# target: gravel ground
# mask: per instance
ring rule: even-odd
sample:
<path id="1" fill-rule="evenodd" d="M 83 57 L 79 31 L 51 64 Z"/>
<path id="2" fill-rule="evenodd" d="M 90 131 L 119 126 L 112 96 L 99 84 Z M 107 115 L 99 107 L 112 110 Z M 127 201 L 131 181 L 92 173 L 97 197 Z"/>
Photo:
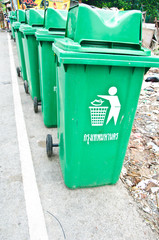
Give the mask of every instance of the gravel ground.
<path id="1" fill-rule="evenodd" d="M 140 211 L 146 222 L 150 224 L 151 228 L 159 233 L 159 82 L 145 82 L 144 80 L 140 96 L 137 110 L 133 127 L 125 160 L 124 165 L 122 171 L 121 179 L 131 194 L 138 204 Z M 154 77 L 159 78 L 159 69 L 155 68 L 151 68 L 145 76 L 145 80 L 149 77 Z"/>

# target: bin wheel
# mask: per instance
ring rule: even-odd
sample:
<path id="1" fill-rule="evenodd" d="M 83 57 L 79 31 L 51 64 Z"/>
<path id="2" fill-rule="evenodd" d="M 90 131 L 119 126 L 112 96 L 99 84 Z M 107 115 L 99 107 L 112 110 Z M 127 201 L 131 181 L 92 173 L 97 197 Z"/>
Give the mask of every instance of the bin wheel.
<path id="1" fill-rule="evenodd" d="M 17 76 L 20 77 L 20 72 L 21 72 L 19 67 L 16 68 L 17 74 Z"/>
<path id="2" fill-rule="evenodd" d="M 14 42 L 16 42 L 16 39 L 14 37 Z"/>
<path id="3" fill-rule="evenodd" d="M 49 133 L 46 138 L 46 148 L 47 156 L 50 158 L 52 156 L 53 152 L 53 140 L 51 135 Z"/>
<path id="4" fill-rule="evenodd" d="M 38 101 L 37 97 L 34 97 L 34 112 L 37 113 L 38 113 Z"/>
<path id="5" fill-rule="evenodd" d="M 28 83 L 25 79 L 24 84 L 24 88 L 27 95 L 29 93 L 28 88 Z"/>
<path id="6" fill-rule="evenodd" d="M 12 41 L 13 37 L 11 34 L 11 39 Z"/>

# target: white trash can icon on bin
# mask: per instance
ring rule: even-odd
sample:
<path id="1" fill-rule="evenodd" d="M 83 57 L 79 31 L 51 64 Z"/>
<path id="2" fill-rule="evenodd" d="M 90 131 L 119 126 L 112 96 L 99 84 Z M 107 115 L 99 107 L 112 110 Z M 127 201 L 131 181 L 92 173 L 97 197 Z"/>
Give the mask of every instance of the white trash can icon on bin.
<path id="1" fill-rule="evenodd" d="M 94 105 L 88 108 L 90 108 L 91 120 L 91 125 L 94 126 L 103 126 L 105 119 L 106 114 L 108 107 L 103 107 L 101 106 L 104 101 L 100 100 L 95 100 L 90 104 Z"/>
<path id="2" fill-rule="evenodd" d="M 103 98 L 99 100 L 97 100 L 97 99 L 90 103 L 94 106 L 88 107 L 90 108 L 91 118 L 91 125 L 94 126 L 103 126 L 105 119 L 108 107 L 103 106 L 102 108 L 101 104 L 102 105 L 104 101 L 102 101 L 102 99 L 107 100 L 105 101 L 109 101 L 110 107 L 110 109 L 107 121 L 106 122 L 106 126 L 110 121 L 112 119 L 114 120 L 114 124 L 116 125 L 119 115 L 121 107 L 121 105 L 118 96 L 116 95 L 117 91 L 117 88 L 113 86 L 114 87 L 109 88 L 108 95 L 98 95 L 98 97 Z"/>

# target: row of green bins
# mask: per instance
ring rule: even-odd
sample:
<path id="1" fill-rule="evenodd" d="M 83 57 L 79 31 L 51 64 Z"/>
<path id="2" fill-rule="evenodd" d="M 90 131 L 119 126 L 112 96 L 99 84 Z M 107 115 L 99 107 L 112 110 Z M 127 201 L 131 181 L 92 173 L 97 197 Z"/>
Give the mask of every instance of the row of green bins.
<path id="1" fill-rule="evenodd" d="M 65 184 L 70 188 L 93 187 L 108 184 L 114 184 L 118 181 L 126 151 L 131 131 L 136 110 L 144 74 L 151 67 L 159 67 L 159 58 L 150 56 L 152 52 L 141 47 L 142 33 L 142 16 L 140 11 L 123 11 L 115 12 L 108 10 L 100 9 L 81 4 L 70 9 L 68 14 L 66 34 L 66 38 L 62 39 L 57 39 L 53 45 L 53 55 L 56 54 L 57 76 L 58 135 L 59 137 L 59 153 L 60 163 Z M 49 134 L 47 137 L 47 152 L 52 151 L 52 139 Z"/>
<path id="2" fill-rule="evenodd" d="M 37 30 L 43 27 L 44 23 L 44 10 L 29 9 L 31 10 L 27 11 L 26 10 L 27 24 L 25 25 L 21 25 L 19 30 L 22 34 L 22 40 L 24 52 L 26 66 L 28 82 L 24 82 L 25 91 L 28 92 L 28 88 L 29 88 L 29 92 L 32 98 L 37 97 L 37 100 L 40 101 L 40 88 L 39 73 L 38 52 L 38 45 L 36 39 L 35 34 Z"/>
<path id="3" fill-rule="evenodd" d="M 15 22 L 13 23 L 13 27 L 15 34 L 16 43 L 18 55 L 19 63 L 19 67 L 17 67 L 17 74 L 20 78 L 20 72 L 22 75 L 22 77 L 24 81 L 27 80 L 26 65 L 25 63 L 24 52 L 22 41 L 22 35 L 20 31 L 19 30 L 19 29 L 21 25 L 26 23 L 26 12 L 23 10 L 18 10 L 17 13 L 17 22 Z"/>
<path id="4" fill-rule="evenodd" d="M 13 23 L 17 21 L 17 17 L 16 13 L 18 12 L 14 11 L 11 11 L 9 15 L 10 22 L 11 28 L 11 38 L 15 40 L 15 34 L 13 26 Z"/>
<path id="5" fill-rule="evenodd" d="M 37 31 L 35 35 L 38 43 L 39 63 L 40 80 L 41 100 L 42 112 L 44 124 L 48 127 L 57 127 L 57 112 L 56 89 L 56 73 L 55 56 L 52 52 L 52 44 L 56 38 L 64 38 L 65 34 L 67 15 L 68 12 L 63 10 L 56 10 L 52 8 L 47 8 L 45 11 L 45 26 L 44 24 L 45 29 Z M 37 100 L 38 99 L 34 98 L 34 111 L 38 113 L 38 105 Z"/>

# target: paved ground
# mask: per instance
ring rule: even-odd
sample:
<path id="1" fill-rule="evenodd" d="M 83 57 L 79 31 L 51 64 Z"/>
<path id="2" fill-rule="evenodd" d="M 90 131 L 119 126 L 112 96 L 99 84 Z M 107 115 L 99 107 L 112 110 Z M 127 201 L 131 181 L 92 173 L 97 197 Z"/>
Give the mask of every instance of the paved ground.
<path id="1" fill-rule="evenodd" d="M 57 140 L 57 129 L 47 129 L 43 124 L 41 112 L 34 114 L 33 109 L 33 103 L 30 96 L 24 93 L 23 80 L 19 77 L 18 83 L 27 131 L 38 188 L 45 219 L 47 230 L 49 240 L 60 240 L 64 239 L 71 240 L 153 240 L 159 239 L 157 235 L 150 229 L 139 215 L 136 204 L 130 196 L 120 180 L 115 186 L 107 186 L 89 189 L 71 190 L 67 189 L 64 184 L 60 168 L 58 156 L 58 149 L 56 149 L 55 155 L 51 161 L 47 159 L 45 148 L 45 138 L 47 133 L 51 133 Z M 27 213 L 25 205 L 23 182 L 23 176 L 21 171 L 20 158 L 17 136 L 13 99 L 11 75 L 9 59 L 8 41 L 6 32 L 0 32 L 0 131 L 0 212 L 1 216 L 0 221 L 0 240 L 43 240 L 45 239 L 35 237 L 34 239 L 29 236 L 29 231 Z M 16 45 L 12 40 L 12 47 L 15 59 L 16 66 L 18 66 L 18 62 L 16 49 Z"/>

